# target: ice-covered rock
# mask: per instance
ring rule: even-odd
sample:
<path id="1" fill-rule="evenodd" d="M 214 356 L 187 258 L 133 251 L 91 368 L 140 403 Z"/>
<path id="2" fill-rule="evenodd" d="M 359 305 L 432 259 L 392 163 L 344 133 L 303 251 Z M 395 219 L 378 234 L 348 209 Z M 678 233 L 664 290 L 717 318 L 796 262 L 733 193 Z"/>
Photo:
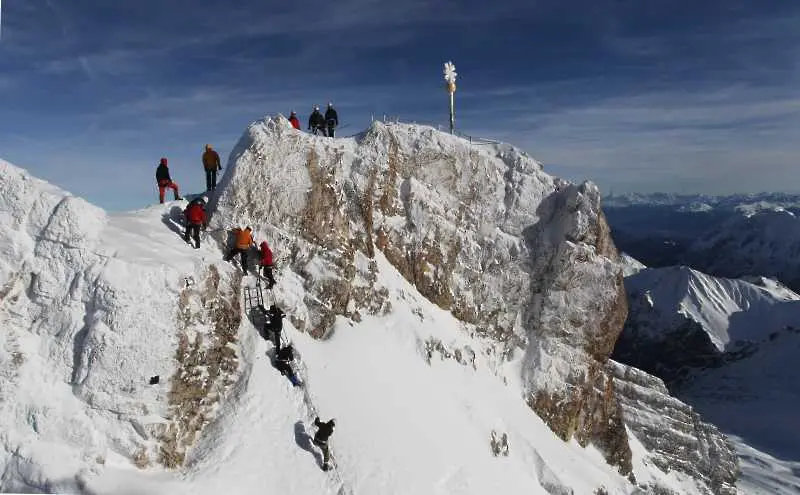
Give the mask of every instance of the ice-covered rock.
<path id="1" fill-rule="evenodd" d="M 738 462 L 732 447 L 716 427 L 702 420 L 699 414 L 689 406 L 670 395 L 662 380 L 638 369 L 609 360 L 607 368 L 615 380 L 615 392 L 621 403 L 627 425 L 631 432 L 647 449 L 643 462 L 651 462 L 664 472 L 679 471 L 699 481 L 709 495 L 736 494 L 735 483 L 738 472 Z M 658 493 L 655 487 L 653 493 Z"/>

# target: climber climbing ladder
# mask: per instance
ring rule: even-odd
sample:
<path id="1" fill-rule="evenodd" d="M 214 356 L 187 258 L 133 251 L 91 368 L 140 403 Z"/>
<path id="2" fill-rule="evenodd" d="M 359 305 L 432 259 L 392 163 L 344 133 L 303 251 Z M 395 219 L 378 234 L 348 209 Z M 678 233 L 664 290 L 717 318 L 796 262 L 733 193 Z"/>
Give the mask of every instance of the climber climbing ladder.
<path id="1" fill-rule="evenodd" d="M 266 320 L 266 309 L 263 287 L 259 278 L 257 278 L 254 286 L 247 285 L 243 287 L 243 294 L 245 306 L 245 312 L 248 317 L 256 328 L 262 328 Z"/>
<path id="2" fill-rule="evenodd" d="M 243 293 L 246 313 L 255 327 L 259 329 L 265 328 L 265 324 L 268 319 L 268 314 L 264 291 L 260 278 L 256 278 L 255 284 L 243 287 Z M 302 391 L 302 402 L 305 407 L 305 423 L 311 425 L 318 413 L 306 384 L 308 370 L 300 355 L 295 353 L 293 370 L 295 375 L 300 382 Z M 337 493 L 343 495 L 349 495 L 351 492 L 344 482 L 338 471 L 338 465 L 334 456 L 333 449 L 329 444 L 330 462 L 332 468 L 330 474 L 331 479 L 338 488 Z M 281 348 L 288 346 L 292 343 L 285 333 L 281 333 Z M 267 289 L 268 293 L 269 305 L 274 304 L 272 289 Z M 265 334 L 264 338 L 269 339 Z"/>

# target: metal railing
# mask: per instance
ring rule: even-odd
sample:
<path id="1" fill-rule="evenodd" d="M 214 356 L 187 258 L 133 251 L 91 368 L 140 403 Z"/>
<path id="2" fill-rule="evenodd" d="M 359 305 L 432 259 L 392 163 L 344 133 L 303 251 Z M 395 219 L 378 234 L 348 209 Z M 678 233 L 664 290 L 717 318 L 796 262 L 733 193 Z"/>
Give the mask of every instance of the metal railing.
<path id="1" fill-rule="evenodd" d="M 381 122 L 388 124 L 399 124 L 424 125 L 435 128 L 440 131 L 449 133 L 449 126 L 444 130 L 442 124 L 435 124 L 427 122 L 407 121 L 403 120 L 398 116 L 388 116 L 384 114 L 382 117 Z M 474 136 L 455 130 L 453 135 L 469 141 L 470 144 L 481 145 L 500 144 L 500 141 L 493 139 Z M 372 121 L 376 120 L 374 115 L 370 117 Z"/>

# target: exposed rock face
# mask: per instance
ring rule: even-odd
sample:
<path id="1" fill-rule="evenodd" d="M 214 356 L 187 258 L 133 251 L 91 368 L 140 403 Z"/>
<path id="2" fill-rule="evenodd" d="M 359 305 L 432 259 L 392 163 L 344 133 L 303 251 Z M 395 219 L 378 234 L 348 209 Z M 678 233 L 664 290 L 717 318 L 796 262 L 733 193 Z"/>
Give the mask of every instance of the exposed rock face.
<path id="1" fill-rule="evenodd" d="M 630 452 L 620 413 L 613 394 L 614 383 L 606 374 L 602 364 L 609 356 L 626 316 L 627 309 L 620 267 L 612 261 L 616 255 L 605 220 L 601 212 L 596 188 L 585 185 L 579 187 L 571 186 L 547 198 L 539 208 L 542 220 L 529 231 L 528 240 L 533 259 L 531 286 L 533 294 L 531 310 L 528 316 L 532 337 L 527 348 L 531 388 L 530 404 L 563 439 L 574 436 L 583 446 L 591 442 L 602 447 L 611 463 L 618 465 L 624 474 L 630 473 Z M 553 387 L 553 383 L 566 383 L 567 388 Z M 559 226 L 562 230 L 553 236 L 553 226 Z"/>
<path id="2" fill-rule="evenodd" d="M 689 406 L 669 395 L 663 381 L 640 370 L 609 360 L 607 370 L 614 378 L 616 386 L 615 392 L 624 413 L 626 425 L 650 452 L 648 460 L 665 472 L 675 470 L 685 473 L 707 485 L 710 494 L 734 495 L 738 466 L 737 457 L 732 447 L 715 426 L 702 421 L 699 415 Z"/>
<path id="3" fill-rule="evenodd" d="M 229 280 L 223 280 L 216 266 L 210 264 L 202 281 L 185 288 L 180 292 L 177 325 L 179 333 L 179 341 L 175 357 L 178 366 L 171 380 L 171 386 L 168 395 L 169 410 L 168 423 L 158 424 L 153 436 L 159 439 L 157 458 L 164 467 L 177 468 L 184 464 L 186 452 L 193 444 L 200 432 L 215 415 L 219 402 L 225 398 L 230 387 L 238 377 L 239 364 L 235 349 L 241 320 L 239 295 L 240 291 L 240 277 L 238 273 Z"/>
<path id="4" fill-rule="evenodd" d="M 211 220 L 220 226 L 253 224 L 257 233 L 270 239 L 280 259 L 304 280 L 308 295 L 294 307 L 293 321 L 317 337 L 326 336 L 337 314 L 355 318 L 362 313 L 386 312 L 385 289 L 375 286 L 373 257 L 379 252 L 425 296 L 495 342 L 502 354 L 524 349 L 528 404 L 565 440 L 575 437 L 582 444 L 595 443 L 626 475 L 630 470 L 630 452 L 613 384 L 604 367 L 627 313 L 618 257 L 599 205 L 600 195 L 594 184 L 573 185 L 549 177 L 535 160 L 510 146 L 473 146 L 463 140 L 426 127 L 376 124 L 354 140 L 331 140 L 294 132 L 281 117 L 252 124 L 232 155 L 232 173 L 227 174 L 217 206 L 234 217 Z"/>

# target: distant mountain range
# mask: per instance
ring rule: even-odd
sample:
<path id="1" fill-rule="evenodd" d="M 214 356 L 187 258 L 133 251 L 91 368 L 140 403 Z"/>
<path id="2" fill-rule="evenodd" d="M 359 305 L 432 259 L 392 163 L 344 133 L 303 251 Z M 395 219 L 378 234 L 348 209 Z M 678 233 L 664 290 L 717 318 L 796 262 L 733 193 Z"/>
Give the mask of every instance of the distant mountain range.
<path id="1" fill-rule="evenodd" d="M 738 194 L 722 196 L 716 196 L 700 194 L 692 194 L 688 195 L 669 193 L 653 193 L 649 194 L 631 193 L 619 195 L 608 195 L 603 198 L 603 204 L 605 208 L 615 208 L 635 206 L 669 206 L 682 208 L 688 211 L 695 211 L 695 207 L 703 211 L 707 210 L 704 205 L 710 209 L 734 209 L 745 204 L 759 204 L 777 206 L 788 208 L 800 208 L 800 194 L 772 192 L 773 193 L 765 193 Z"/>
<path id="2" fill-rule="evenodd" d="M 686 195 L 664 194 L 611 196 L 604 198 L 604 208 L 617 246 L 648 266 L 655 267 L 685 265 L 713 275 L 729 277 L 752 276 L 766 276 L 776 278 L 796 291 L 800 288 L 800 195 L 781 193 L 763 193 L 725 196 Z"/>

